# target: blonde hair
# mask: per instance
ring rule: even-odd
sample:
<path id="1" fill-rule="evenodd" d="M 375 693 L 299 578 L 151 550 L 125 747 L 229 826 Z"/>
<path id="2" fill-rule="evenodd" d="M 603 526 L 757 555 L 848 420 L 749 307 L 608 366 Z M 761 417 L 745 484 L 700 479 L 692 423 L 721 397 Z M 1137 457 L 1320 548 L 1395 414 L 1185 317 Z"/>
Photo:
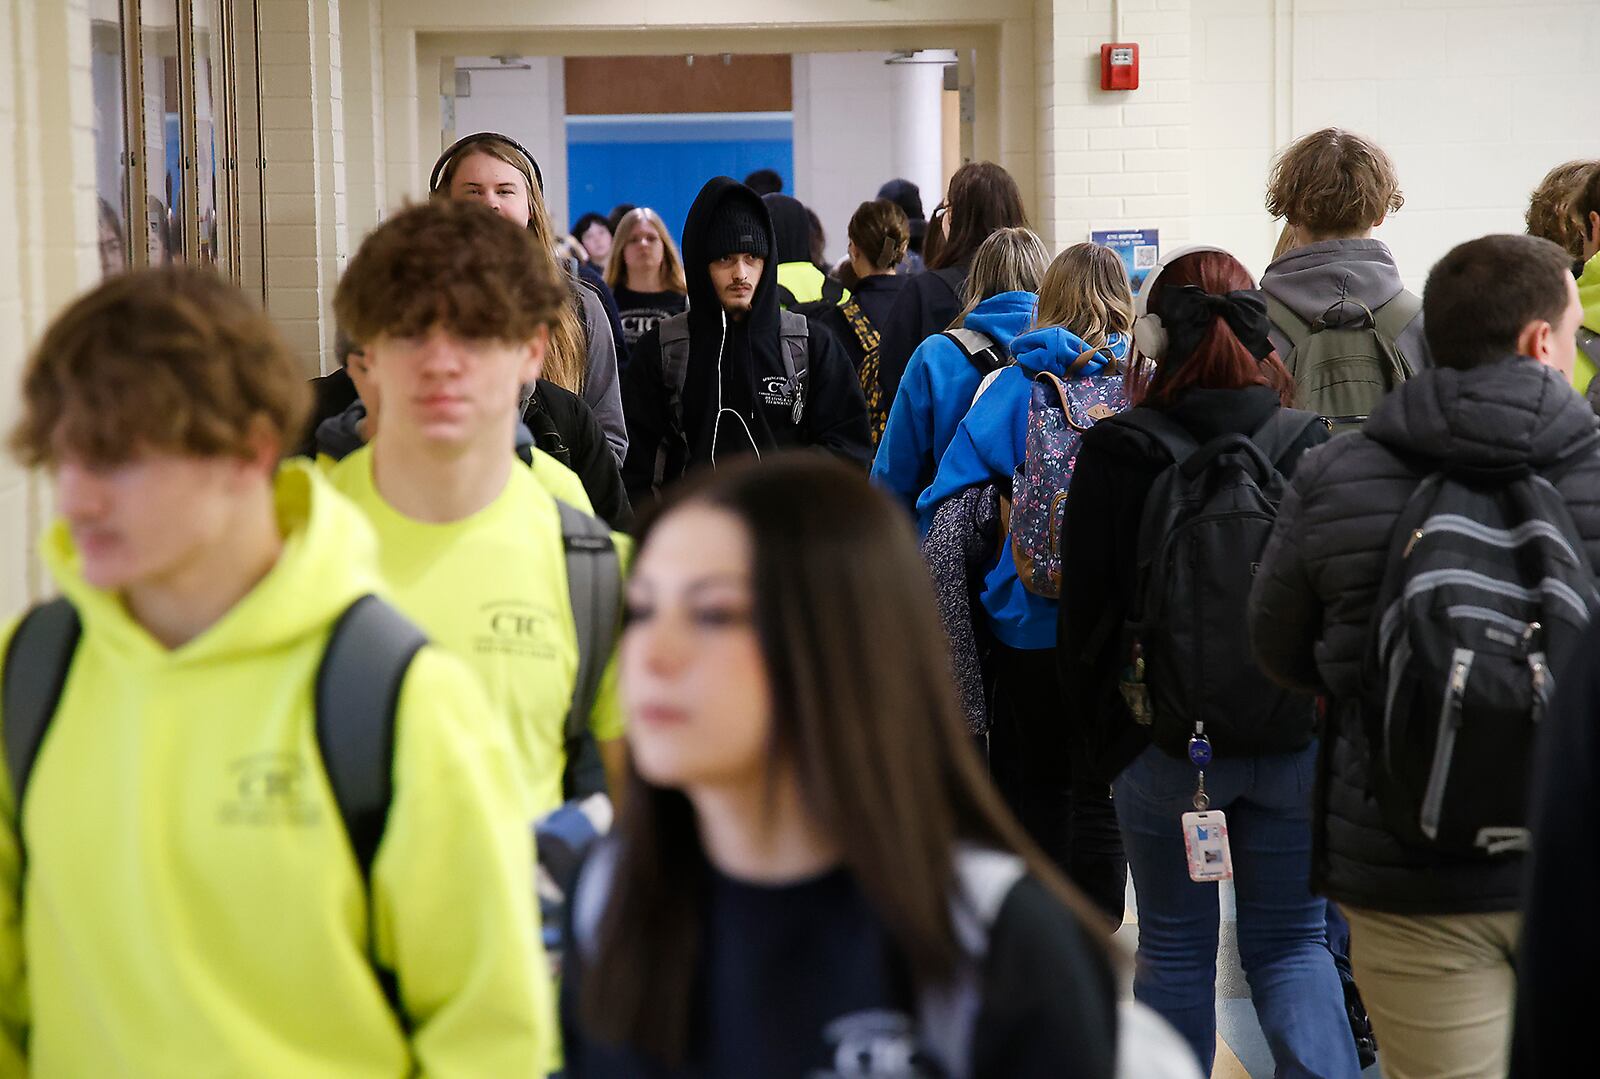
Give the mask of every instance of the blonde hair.
<path id="1" fill-rule="evenodd" d="M 548 213 L 539 184 L 535 181 L 531 162 L 516 148 L 495 138 L 485 138 L 467 144 L 450 157 L 443 168 L 433 197 L 449 199 L 454 175 L 462 162 L 475 155 L 483 155 L 513 166 L 522 175 L 528 197 L 530 214 L 528 229 L 535 249 L 550 262 L 550 271 L 568 282 L 570 301 L 562 305 L 552 326 L 541 378 L 575 393 L 581 393 L 586 378 L 588 365 L 587 338 L 581 314 L 581 299 L 576 289 L 581 288 L 557 262 L 555 252 L 558 238 Z"/>
<path id="2" fill-rule="evenodd" d="M 609 260 L 605 270 L 605 280 L 610 288 L 629 287 L 624 251 L 635 230 L 644 225 L 653 227 L 661 243 L 663 251 L 663 263 L 660 275 L 667 290 L 687 296 L 687 284 L 682 259 L 669 231 L 658 214 L 648 207 L 639 207 L 628 212 L 618 223 Z"/>
<path id="3" fill-rule="evenodd" d="M 983 241 L 974 256 L 963 291 L 964 307 L 948 328 L 957 328 L 985 300 L 1001 293 L 1012 291 L 1038 292 L 1050 257 L 1042 241 L 1032 230 L 1022 227 L 1008 227 L 996 230 Z"/>
<path id="4" fill-rule="evenodd" d="M 1281 229 L 1270 259 L 1271 262 L 1275 262 L 1286 254 L 1300 245 L 1298 235 L 1293 225 L 1286 220 Z"/>
<path id="5" fill-rule="evenodd" d="M 1048 266 L 1038 290 L 1039 302 L 1032 328 L 1061 327 L 1070 331 L 1096 350 L 1109 349 L 1111 334 L 1129 335 L 1134 319 L 1134 303 L 1128 276 L 1121 258 L 1108 248 L 1098 244 L 1083 242 L 1066 247 Z"/>
<path id="6" fill-rule="evenodd" d="M 1295 226 L 1302 240 L 1363 231 L 1374 226 L 1404 205 L 1393 163 L 1383 149 L 1358 134 L 1331 126 L 1301 137 L 1284 150 L 1271 167 L 1265 207 L 1273 218 L 1283 218 Z"/>

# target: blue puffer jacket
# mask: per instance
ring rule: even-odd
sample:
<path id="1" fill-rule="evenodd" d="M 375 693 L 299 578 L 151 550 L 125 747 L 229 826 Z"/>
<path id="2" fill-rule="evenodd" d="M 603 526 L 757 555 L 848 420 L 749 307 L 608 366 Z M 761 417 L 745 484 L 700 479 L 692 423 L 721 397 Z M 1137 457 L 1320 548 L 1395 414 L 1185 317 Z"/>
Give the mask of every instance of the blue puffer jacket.
<path id="1" fill-rule="evenodd" d="M 1003 370 L 962 419 L 939 464 L 936 477 L 918 501 L 919 518 L 930 519 L 940 503 L 970 487 L 997 481 L 1008 491 L 1015 470 L 1024 460 L 1033 378 L 1042 371 L 1066 378 L 1068 369 L 1090 346 L 1063 327 L 1049 327 L 1021 334 L 1011 342 L 1015 365 Z M 1015 649 L 1051 649 L 1056 645 L 1058 617 L 1057 601 L 1030 593 L 1020 582 L 1009 541 L 985 569 L 981 603 L 989 617 L 991 629 L 1000 642 Z M 1095 377 L 1109 365 L 1103 353 L 1094 356 L 1074 377 Z M 1126 355 L 1128 344 L 1124 335 L 1114 334 L 1110 340 L 1111 352 L 1120 359 Z"/>
<path id="2" fill-rule="evenodd" d="M 938 333 L 925 339 L 913 353 L 896 393 L 871 472 L 872 480 L 893 494 L 910 512 L 915 512 L 919 497 L 933 479 L 940 459 L 972 401 L 982 377 L 958 345 Z M 981 302 L 962 325 L 990 336 L 1005 350 L 1032 320 L 1037 299 L 1033 292 L 1016 291 L 997 294 Z M 926 532 L 932 513 L 919 516 L 919 531 Z"/>

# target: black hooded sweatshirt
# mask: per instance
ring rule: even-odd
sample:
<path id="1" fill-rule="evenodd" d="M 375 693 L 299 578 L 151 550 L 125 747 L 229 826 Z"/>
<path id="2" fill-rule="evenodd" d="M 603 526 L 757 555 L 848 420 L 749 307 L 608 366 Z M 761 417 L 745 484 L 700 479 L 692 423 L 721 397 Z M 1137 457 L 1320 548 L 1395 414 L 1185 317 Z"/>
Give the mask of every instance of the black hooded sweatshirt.
<path id="1" fill-rule="evenodd" d="M 804 205 L 792 197 L 780 194 L 765 195 L 762 200 L 767 207 L 773 224 L 778 264 L 795 262 L 810 263 L 810 219 Z"/>
<path id="2" fill-rule="evenodd" d="M 690 351 L 682 401 L 682 429 L 675 423 L 663 377 L 658 327 L 640 337 L 621 389 L 629 433 L 629 450 L 623 469 L 624 483 L 636 507 L 655 495 L 657 453 L 666 450 L 665 484 L 701 465 L 756 451 L 765 454 L 784 447 L 811 446 L 825 448 L 865 468 L 872 460 L 865 402 L 848 357 L 827 329 L 810 325 L 803 411 L 798 425 L 792 419 L 793 399 L 783 390 L 787 379 L 782 350 L 776 269 L 778 245 L 765 203 L 747 187 L 725 176 L 708 181 L 689 211 L 683 235 L 684 262 L 689 294 Z M 766 229 L 769 253 L 749 311 L 741 320 L 726 318 L 709 276 L 709 263 L 727 252 L 708 251 L 705 236 L 719 204 L 742 199 Z"/>

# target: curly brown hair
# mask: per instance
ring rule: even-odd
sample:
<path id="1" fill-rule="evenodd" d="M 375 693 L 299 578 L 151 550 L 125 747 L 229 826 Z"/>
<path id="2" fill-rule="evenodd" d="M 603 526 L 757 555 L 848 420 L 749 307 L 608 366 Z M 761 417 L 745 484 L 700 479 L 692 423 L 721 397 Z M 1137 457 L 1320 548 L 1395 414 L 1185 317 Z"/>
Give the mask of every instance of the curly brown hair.
<path id="1" fill-rule="evenodd" d="M 1593 160 L 1572 160 L 1556 166 L 1547 173 L 1531 195 L 1525 218 L 1527 234 L 1555 242 L 1576 258 L 1581 256 L 1583 249 L 1583 228 L 1575 201 L 1587 178 L 1596 171 L 1600 163 Z"/>
<path id="2" fill-rule="evenodd" d="M 11 451 L 28 467 L 49 467 L 65 456 L 91 464 L 116 466 L 147 450 L 202 457 L 251 458 L 258 450 L 252 441 L 264 420 L 283 447 L 298 437 L 310 413 L 311 397 L 304 368 L 262 309 L 213 270 L 201 266 L 169 265 L 115 275 L 73 303 L 52 322 L 27 363 L 21 385 L 21 416 L 10 436 Z"/>
<path id="3" fill-rule="evenodd" d="M 418 337 L 436 326 L 462 339 L 495 340 L 516 345 L 535 338 L 539 326 L 552 327 L 567 296 L 548 258 L 538 258 L 531 235 L 482 205 L 465 201 L 434 200 L 405 208 L 373 231 L 363 242 L 340 281 L 333 300 L 337 320 L 355 341 L 365 344 L 382 337 Z"/>
<path id="4" fill-rule="evenodd" d="M 1272 166 L 1267 189 L 1266 208 L 1274 219 L 1285 218 L 1296 230 L 1300 242 L 1361 232 L 1373 227 L 1405 204 L 1391 159 L 1379 146 L 1359 135 L 1333 126 L 1300 137 L 1281 153 Z"/>

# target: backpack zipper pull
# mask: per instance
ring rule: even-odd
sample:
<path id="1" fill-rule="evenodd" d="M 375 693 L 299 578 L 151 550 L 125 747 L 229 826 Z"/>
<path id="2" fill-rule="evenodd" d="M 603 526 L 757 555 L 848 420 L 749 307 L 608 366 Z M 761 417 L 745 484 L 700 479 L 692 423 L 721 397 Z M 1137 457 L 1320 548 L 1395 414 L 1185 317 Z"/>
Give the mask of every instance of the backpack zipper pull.
<path id="1" fill-rule="evenodd" d="M 1402 559 L 1409 558 L 1413 550 L 1424 534 L 1424 528 L 1418 528 L 1412 532 L 1402 555 Z"/>

